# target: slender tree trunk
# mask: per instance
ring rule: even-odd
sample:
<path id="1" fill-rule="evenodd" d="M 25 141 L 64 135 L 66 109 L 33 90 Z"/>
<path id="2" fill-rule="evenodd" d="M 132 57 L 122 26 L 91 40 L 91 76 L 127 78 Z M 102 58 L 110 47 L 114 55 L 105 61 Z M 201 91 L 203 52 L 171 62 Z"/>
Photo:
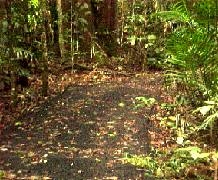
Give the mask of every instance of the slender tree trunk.
<path id="1" fill-rule="evenodd" d="M 61 61 L 63 60 L 64 52 L 64 40 L 62 28 L 63 24 L 63 20 L 62 9 L 62 0 L 56 0 L 57 9 L 58 13 L 58 39 L 59 37 L 58 41 L 59 43 L 60 53 Z"/>
<path id="2" fill-rule="evenodd" d="M 145 0 L 144 3 L 145 7 L 144 14 L 144 28 L 147 29 L 148 29 L 148 19 L 147 15 L 148 11 L 148 7 L 149 3 L 148 0 Z M 142 70 L 145 71 L 147 68 L 147 45 L 146 48 L 144 50 L 143 54 L 144 54 L 143 58 L 144 58 L 142 66 Z M 147 41 L 148 32 L 145 32 L 145 44 L 147 44 L 147 43 L 148 39 Z"/>
<path id="3" fill-rule="evenodd" d="M 216 9 L 215 7 L 216 10 L 215 15 L 215 24 L 216 30 L 216 34 L 218 34 L 218 0 L 215 0 Z M 218 36 L 216 36 L 216 39 L 218 43 Z"/>
<path id="4" fill-rule="evenodd" d="M 74 54 L 75 54 L 74 50 L 75 52 L 74 47 L 74 34 L 73 19 L 73 8 L 74 4 L 73 0 L 71 0 L 71 6 L 70 21 L 71 19 L 70 26 L 71 33 L 70 40 L 71 54 L 71 59 L 72 71 L 73 74 L 74 70 L 74 62 L 75 64 L 74 59 Z"/>
<path id="5" fill-rule="evenodd" d="M 48 94 L 48 55 L 46 35 L 45 32 L 43 32 L 42 37 L 43 49 L 44 49 L 42 57 L 42 70 L 43 68 L 42 77 L 42 94 L 43 96 L 47 96 Z"/>
<path id="6" fill-rule="evenodd" d="M 43 32 L 41 36 L 42 48 L 42 79 L 42 94 L 43 96 L 47 96 L 48 94 L 48 50 L 46 34 L 47 20 L 47 13 L 46 4 L 46 0 L 42 0 L 41 3 L 42 12 L 43 24 Z"/>
<path id="7" fill-rule="evenodd" d="M 125 21 L 124 12 L 124 0 L 121 0 L 121 27 L 120 32 L 121 30 L 120 35 L 120 46 L 122 47 L 123 46 L 124 34 L 124 19 Z"/>
<path id="8" fill-rule="evenodd" d="M 61 54 L 59 44 L 59 37 L 58 24 L 57 20 L 58 22 L 58 18 L 57 5 L 56 0 L 50 0 L 50 6 L 51 18 L 51 22 L 53 31 L 52 40 L 52 45 L 53 43 L 55 53 L 57 57 L 61 57 Z"/>

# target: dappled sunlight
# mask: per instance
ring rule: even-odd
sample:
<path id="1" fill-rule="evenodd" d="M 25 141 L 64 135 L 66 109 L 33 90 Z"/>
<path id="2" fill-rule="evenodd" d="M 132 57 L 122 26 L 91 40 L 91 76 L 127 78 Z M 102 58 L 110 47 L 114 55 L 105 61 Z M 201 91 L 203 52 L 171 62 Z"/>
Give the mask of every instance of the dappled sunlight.
<path id="1" fill-rule="evenodd" d="M 2 154 L 0 161 L 6 172 L 16 174 L 19 178 L 19 170 L 28 177 L 28 173 L 35 176 L 55 178 L 59 177 L 92 178 L 110 178 L 118 179 L 126 177 L 142 177 L 143 173 L 133 168 L 134 173 L 128 174 L 131 167 L 127 166 L 123 160 L 125 153 L 141 154 L 149 151 L 154 132 L 150 129 L 150 125 L 145 118 L 145 114 L 154 115 L 150 108 L 136 109 L 134 103 L 135 98 L 141 96 L 149 96 L 151 93 L 155 98 L 160 96 L 160 91 L 155 91 L 150 87 L 158 85 L 153 83 L 153 80 L 149 82 L 147 77 L 143 77 L 144 81 L 144 86 L 141 79 L 133 85 L 131 80 L 123 83 L 118 83 L 114 82 L 105 84 L 72 86 L 43 104 L 36 112 L 32 112 L 22 117 L 23 124 L 5 141 L 2 142 L 1 149 Z M 12 157 L 12 153 L 20 164 L 19 168 L 6 157 Z"/>
<path id="2" fill-rule="evenodd" d="M 161 0 L 149 1 L 135 0 L 131 1 L 123 0 L 9 0 L 0 0 L 0 179 L 54 179 L 97 180 L 190 179 L 218 179 L 218 120 L 218 16 L 218 0 Z"/>

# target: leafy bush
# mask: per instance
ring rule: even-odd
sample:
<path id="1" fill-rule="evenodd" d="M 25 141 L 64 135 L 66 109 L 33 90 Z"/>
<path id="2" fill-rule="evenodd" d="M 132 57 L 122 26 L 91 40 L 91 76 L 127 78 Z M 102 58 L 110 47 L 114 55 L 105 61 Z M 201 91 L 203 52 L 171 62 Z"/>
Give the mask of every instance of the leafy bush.
<path id="1" fill-rule="evenodd" d="M 214 128 L 213 127 L 214 123 L 217 121 L 218 117 L 218 98 L 217 96 L 215 97 L 211 97 L 213 98 L 209 100 L 211 101 L 205 101 L 203 106 L 200 107 L 195 110 L 194 112 L 199 112 L 205 117 L 203 122 L 198 128 L 198 130 L 205 129 L 208 127 Z"/>
<path id="2" fill-rule="evenodd" d="M 195 19 L 187 9 L 186 5 L 181 2 L 173 6 L 172 11 L 161 12 L 157 14 L 161 19 L 175 23 L 180 24 L 174 30 L 167 40 L 166 49 L 168 56 L 166 60 L 169 68 L 169 75 L 175 77 L 177 81 L 183 82 L 184 84 L 194 88 L 194 90 L 199 90 L 203 93 L 208 94 L 210 90 L 212 94 L 217 91 L 218 77 L 218 73 L 217 42 L 215 37 L 214 39 L 214 33 L 208 33 L 207 27 L 199 26 L 199 20 Z"/>
<path id="3" fill-rule="evenodd" d="M 216 31 L 213 24 L 209 22 L 212 19 L 208 19 L 208 23 L 205 25 L 204 19 L 201 21 L 198 17 L 206 7 L 210 8 L 214 10 L 213 2 L 209 0 L 205 1 L 200 1 L 192 5 L 196 8 L 195 13 L 189 11 L 185 2 L 186 1 L 181 1 L 173 6 L 171 11 L 166 11 L 157 13 L 157 16 L 163 20 L 178 24 L 175 29 L 174 28 L 166 41 L 166 50 L 167 56 L 166 60 L 167 68 L 167 76 L 170 81 L 174 81 L 177 85 L 177 90 L 180 90 L 187 92 L 191 98 L 200 101 L 201 105 L 205 100 L 209 101 L 213 101 L 216 105 L 217 94 L 218 90 L 218 45 Z M 205 120 L 201 126 L 201 128 L 208 126 L 208 122 L 215 121 L 217 118 L 217 108 L 213 105 L 214 106 L 209 105 L 208 107 L 207 105 L 199 108 L 201 109 L 206 107 L 209 108 L 210 112 L 205 114 L 207 116 Z M 182 86 L 181 90 L 178 88 L 179 86 Z M 210 17 L 214 17 L 211 13 Z"/>
<path id="4" fill-rule="evenodd" d="M 203 1 L 204 0 L 193 3 L 191 8 L 195 7 L 194 12 L 193 12 L 188 9 L 190 4 L 187 5 L 185 1 L 181 1 L 172 6 L 171 11 L 164 11 L 156 13 L 159 18 L 166 23 L 170 22 L 176 26 L 172 27 L 170 35 L 166 38 L 166 56 L 165 63 L 167 72 L 166 75 L 171 84 L 177 84 L 177 90 L 181 90 L 184 96 L 185 91 L 190 98 L 200 101 L 200 105 L 194 112 L 199 112 L 202 116 L 203 122 L 199 123 L 197 127 L 192 132 L 210 127 L 212 131 L 218 118 L 218 46 L 216 30 L 214 23 L 211 23 L 211 17 L 215 18 L 214 12 L 209 14 L 210 18 L 206 17 L 200 20 L 199 16 L 204 12 L 203 9 L 214 10 L 214 2 L 209 0 Z M 213 172 L 208 169 L 212 164 L 213 159 L 218 157 L 217 152 L 212 153 L 204 152 L 199 147 L 189 143 L 190 137 L 186 136 L 186 140 L 184 143 L 184 137 L 177 133 L 177 146 L 168 152 L 164 151 L 156 151 L 146 156 L 126 156 L 125 158 L 127 162 L 146 169 L 146 175 L 156 178 L 181 178 L 179 177 L 188 178 L 192 177 L 200 179 L 210 179 Z M 177 115 L 171 123 L 171 115 L 160 122 L 175 131 L 180 130 L 177 126 Z M 161 107 L 165 109 L 169 108 L 165 103 Z M 205 23 L 205 18 L 209 22 Z M 207 172 L 202 172 L 206 169 Z"/>
<path id="5" fill-rule="evenodd" d="M 145 177 L 162 178 L 170 179 L 175 178 L 188 178 L 192 177 L 200 179 L 210 179 L 211 173 L 213 172 L 209 170 L 209 166 L 213 164 L 212 161 L 213 159 L 218 157 L 218 153 L 208 153 L 202 152 L 201 148 L 194 146 L 188 146 L 186 147 L 176 148 L 168 152 L 164 151 L 153 151 L 150 155 L 146 156 L 142 156 L 132 155 L 127 154 L 124 158 L 125 161 L 138 167 L 145 169 Z M 206 171 L 200 173 L 201 168 Z M 196 168 L 198 171 L 194 171 Z"/>
<path id="6" fill-rule="evenodd" d="M 218 60 L 216 56 L 217 51 L 216 42 L 213 38 L 209 36 L 204 28 L 198 27 L 184 27 L 173 33 L 170 37 L 167 42 L 167 51 L 168 55 L 167 61 L 171 66 L 168 72 L 168 75 L 175 77 L 178 82 L 182 82 L 193 90 L 197 90 L 201 92 L 205 95 L 209 93 L 213 94 L 217 92 L 218 76 Z"/>

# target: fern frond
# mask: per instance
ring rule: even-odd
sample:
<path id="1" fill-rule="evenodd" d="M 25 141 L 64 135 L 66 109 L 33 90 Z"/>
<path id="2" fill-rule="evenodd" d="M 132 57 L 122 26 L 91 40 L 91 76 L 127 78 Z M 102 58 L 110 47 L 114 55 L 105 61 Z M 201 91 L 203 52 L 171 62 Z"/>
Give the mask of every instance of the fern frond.
<path id="1" fill-rule="evenodd" d="M 182 22 L 186 23 L 190 22 L 190 17 L 183 13 L 184 12 L 174 11 L 160 11 L 162 12 L 158 12 L 156 13 L 157 17 L 159 17 L 161 20 L 166 21 L 171 21 Z"/>
<path id="2" fill-rule="evenodd" d="M 184 1 L 179 1 L 179 2 L 172 6 L 171 10 L 169 11 L 161 11 L 156 13 L 155 16 L 159 17 L 161 20 L 166 21 L 173 21 L 187 23 L 191 23 L 189 22 L 193 19 L 192 18 L 189 13 L 186 7 L 186 5 Z"/>

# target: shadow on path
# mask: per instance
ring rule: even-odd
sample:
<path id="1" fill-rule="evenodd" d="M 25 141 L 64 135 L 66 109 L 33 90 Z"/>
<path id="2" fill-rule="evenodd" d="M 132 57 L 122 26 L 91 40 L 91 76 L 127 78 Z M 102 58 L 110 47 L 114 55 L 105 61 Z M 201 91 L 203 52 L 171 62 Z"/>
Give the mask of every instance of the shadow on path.
<path id="1" fill-rule="evenodd" d="M 149 151 L 150 141 L 149 129 L 150 127 L 149 118 L 144 117 L 146 113 L 152 115 L 152 109 L 147 109 L 148 112 L 144 112 L 134 109 L 133 102 L 134 98 L 138 96 L 142 96 L 161 98 L 161 87 L 156 85 L 153 79 L 139 79 L 130 80 L 123 82 L 114 82 L 91 85 L 72 86 L 68 87 L 66 91 L 50 99 L 34 111 L 23 116 L 21 120 L 23 122 L 22 126 L 9 135 L 5 132 L 0 142 L 0 169 L 8 173 L 8 178 L 17 179 L 43 178 L 47 177 L 51 179 L 136 179 L 143 179 L 143 172 L 128 164 L 124 164 L 122 159 L 125 153 L 144 154 Z"/>

